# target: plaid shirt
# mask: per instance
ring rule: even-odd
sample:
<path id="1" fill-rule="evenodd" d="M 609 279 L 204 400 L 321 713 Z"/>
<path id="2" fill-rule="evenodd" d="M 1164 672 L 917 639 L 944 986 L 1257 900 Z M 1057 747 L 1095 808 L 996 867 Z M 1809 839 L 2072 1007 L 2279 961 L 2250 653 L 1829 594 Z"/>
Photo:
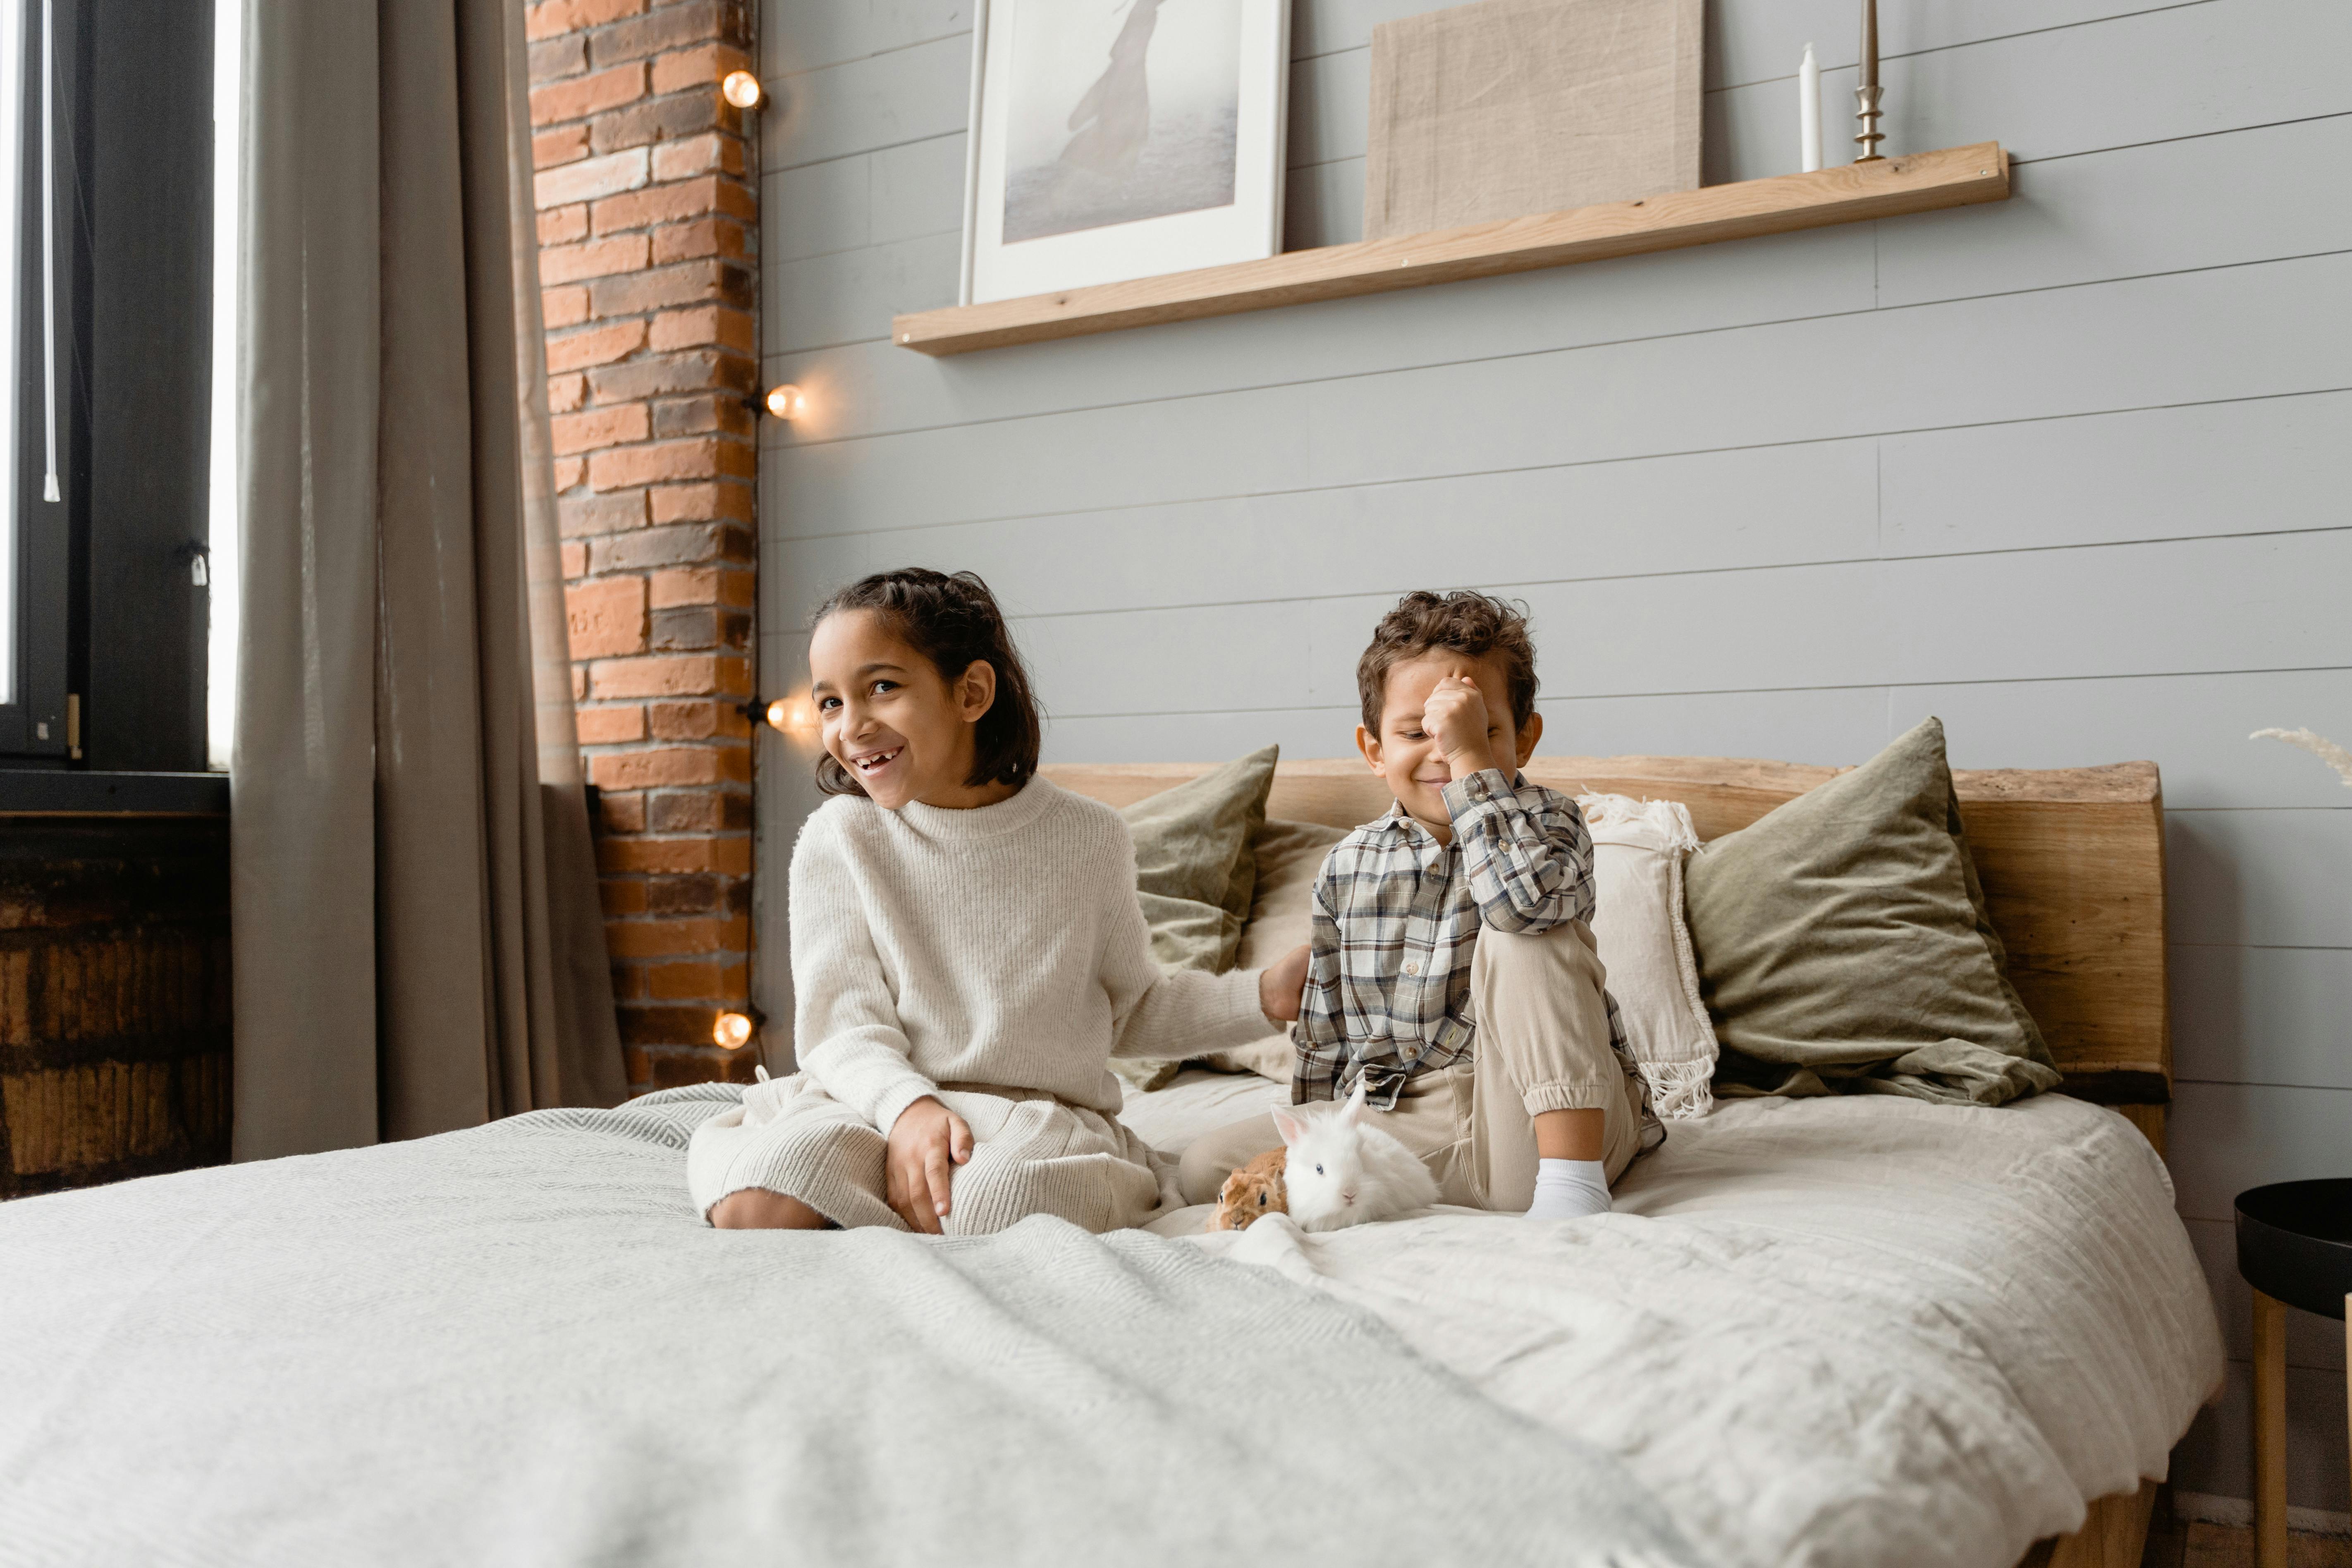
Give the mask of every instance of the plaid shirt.
<path id="1" fill-rule="evenodd" d="M 1323 864 L 1315 890 L 1308 976 L 1297 1026 L 1293 1102 L 1338 1098 L 1366 1074 L 1368 1104 L 1391 1110 L 1409 1078 L 1471 1058 L 1475 1036 L 1469 993 L 1470 969 L 1480 924 L 1512 932 L 1543 932 L 1572 920 L 1590 921 L 1596 908 L 1592 841 L 1572 798 L 1491 770 L 1449 783 L 1443 793 L 1454 833 L 1444 845 L 1399 805 L 1336 845 Z M 1617 1005 L 1607 997 L 1612 1045 L 1622 1061 L 1627 1048 Z"/>

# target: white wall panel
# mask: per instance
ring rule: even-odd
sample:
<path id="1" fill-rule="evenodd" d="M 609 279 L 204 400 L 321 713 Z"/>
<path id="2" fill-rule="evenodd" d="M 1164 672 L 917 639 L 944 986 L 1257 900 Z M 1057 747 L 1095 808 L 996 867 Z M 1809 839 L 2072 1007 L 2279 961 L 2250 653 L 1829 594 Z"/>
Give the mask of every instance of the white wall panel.
<path id="1" fill-rule="evenodd" d="M 1870 309 L 1875 251 L 1868 225 L 1840 227 L 1456 284 L 1441 290 L 1442 311 L 1405 304 L 1431 291 L 1361 298 L 933 360 L 877 341 L 854 349 L 771 361 L 771 376 L 828 388 L 825 401 L 809 419 L 763 434 L 769 446 L 796 446 L 946 425 L 1180 397 L 1276 384 Z"/>
<path id="2" fill-rule="evenodd" d="M 2175 1073 L 2181 1079 L 2214 1082 L 2260 1081 L 2273 1084 L 2352 1089 L 2352 952 L 2345 948 L 2175 944 L 2169 950 Z"/>
<path id="3" fill-rule="evenodd" d="M 961 33 L 769 81 L 770 98 L 760 112 L 761 163 L 764 170 L 777 170 L 961 132 L 968 115 L 971 55 L 969 34 Z"/>
<path id="4" fill-rule="evenodd" d="M 1890 554 L 2046 548 L 2062 545 L 2346 526 L 2352 521 L 2352 393 L 2330 393 L 2148 409 L 2074 418 L 1978 426 L 1885 437 L 1881 441 L 1885 546 Z"/>
<path id="5" fill-rule="evenodd" d="M 1021 576 L 1038 615 L 1219 602 L 1235 596 L 1237 568 L 1266 586 L 1267 595 L 1394 594 L 1441 577 L 1450 581 L 1504 558 L 1526 580 L 1610 577 L 1823 561 L 1874 555 L 1877 464 L 1871 442 L 1821 443 L 1373 485 L 1274 493 L 917 528 L 882 529 L 771 540 L 772 611 L 797 619 L 839 580 L 919 560 L 957 559 L 992 577 Z"/>
<path id="6" fill-rule="evenodd" d="M 2352 1090 L 2230 1084 L 2181 1083 L 2176 1087 L 2168 1156 L 2184 1217 L 2232 1222 L 2234 1194 L 2255 1185 L 2343 1175 L 2346 1148 L 2352 1147 Z"/>
<path id="7" fill-rule="evenodd" d="M 768 174 L 761 180 L 763 211 L 773 216 L 764 226 L 762 252 L 770 272 L 778 265 L 824 254 L 857 249 L 871 244 L 871 155 L 861 154 Z M 763 344 L 768 354 L 782 353 L 781 339 L 771 337 Z"/>
<path id="8" fill-rule="evenodd" d="M 2341 112 L 2345 110 L 2342 60 L 2352 54 L 2352 8 L 2333 0 L 2207 0 L 2159 8 L 2089 26 L 2060 27 L 1883 60 L 1887 153 L 1919 152 L 1990 140 L 2000 142 L 2016 158 L 2039 159 L 2231 131 Z M 1796 169 L 1794 74 L 1790 78 L 1708 94 L 1706 184 L 1759 177 Z M 1850 66 L 1822 72 L 1823 105 L 1853 103 L 1854 70 Z"/>
<path id="9" fill-rule="evenodd" d="M 887 320 L 893 300 L 916 308 L 953 304 L 958 292 L 961 236 L 948 232 L 824 254 L 800 260 L 773 262 L 763 270 L 767 283 L 763 340 L 787 351 L 850 342 L 866 331 L 877 318 Z"/>
<path id="10" fill-rule="evenodd" d="M 1955 766 L 2072 767 L 2144 759 L 2158 763 L 2168 807 L 2336 807 L 2348 802 L 2334 773 L 2304 752 L 2273 742 L 2249 742 L 2253 728 L 2312 726 L 2326 733 L 2352 734 L 2352 668 L 2338 668 L 2005 682 L 1976 681 L 1904 688 L 1895 694 L 1904 711 L 1933 711 L 1945 720 Z"/>
<path id="11" fill-rule="evenodd" d="M 973 23 L 971 0 L 762 0 L 760 33 L 764 73 L 773 77 L 802 73 L 965 33 Z"/>
<path id="12" fill-rule="evenodd" d="M 1300 250 L 1354 242 L 1361 238 L 1364 196 L 1362 159 L 1349 159 L 1291 168 L 1286 172 L 1285 194 L 1285 250 Z"/>
<path id="13" fill-rule="evenodd" d="M 873 243 L 881 244 L 923 236 L 950 234 L 961 244 L 962 199 L 965 175 L 966 137 L 961 132 L 884 149 L 870 155 Z M 888 312 L 910 308 L 910 304 L 893 301 L 885 306 Z"/>
<path id="14" fill-rule="evenodd" d="M 2184 943 L 2352 948 L 2352 807 L 2328 809 L 2173 811 L 2167 813 L 2168 923 L 2172 941 Z M 2294 1083 L 2293 1075 L 2265 1066 L 2258 1080 Z M 2352 1154 L 2352 1123 L 2347 1123 L 2345 1153 Z"/>
<path id="15" fill-rule="evenodd" d="M 1028 418 L 990 417 L 981 398 L 971 424 L 772 451 L 788 519 L 825 519 L 825 531 L 938 521 L 1628 458 L 2341 388 L 2352 363 L 2352 314 L 2337 307 L 2352 286 L 2352 257 L 2339 256 L 1626 342 Z"/>
<path id="16" fill-rule="evenodd" d="M 1879 223 L 1879 305 L 1889 306 L 2026 289 L 2061 287 L 2126 277 L 2352 249 L 2352 201 L 2309 200 L 2311 170 L 2352 163 L 2352 115 L 2258 128 L 2235 133 L 2017 164 L 2008 202 Z"/>

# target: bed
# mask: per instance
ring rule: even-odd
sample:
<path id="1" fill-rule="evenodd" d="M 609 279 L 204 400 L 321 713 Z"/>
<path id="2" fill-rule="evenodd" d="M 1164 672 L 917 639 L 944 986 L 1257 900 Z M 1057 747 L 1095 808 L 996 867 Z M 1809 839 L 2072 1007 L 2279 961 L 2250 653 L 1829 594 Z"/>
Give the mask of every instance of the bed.
<path id="1" fill-rule="evenodd" d="M 2050 1035 L 2071 1091 L 1995 1110 L 1874 1098 L 1727 1102 L 1627 1174 L 1614 1215 L 1553 1228 L 1462 1211 L 1312 1238 L 1276 1226 L 1211 1236 L 1172 1196 L 1150 1230 L 1094 1238 L 1051 1219 L 978 1240 L 712 1232 L 695 1224 L 683 1192 L 685 1139 L 737 1091 L 716 1085 L 652 1096 L 614 1111 L 547 1111 L 410 1143 L 151 1179 L 0 1207 L 0 1563 L 1014 1561 L 1680 1563 L 2133 1563 L 2168 1449 L 2221 1378 L 2220 1336 L 2159 1157 L 2170 1071 L 2163 989 L 2161 803 L 2151 766 L 1957 775 L 1965 820 L 2017 984 Z M 1559 759 L 1529 769 L 1544 781 L 1681 799 L 1713 837 L 1829 776 L 1829 770 L 1693 759 Z M 1266 1079 L 1192 1070 L 1129 1105 L 1129 1120 L 1163 1152 L 1279 1095 Z M 1350 764 L 1305 763 L 1278 771 L 1270 815 L 1350 824 L 1384 805 Z M 1120 805 L 1200 773 L 1198 768 L 1055 769 L 1057 782 Z"/>

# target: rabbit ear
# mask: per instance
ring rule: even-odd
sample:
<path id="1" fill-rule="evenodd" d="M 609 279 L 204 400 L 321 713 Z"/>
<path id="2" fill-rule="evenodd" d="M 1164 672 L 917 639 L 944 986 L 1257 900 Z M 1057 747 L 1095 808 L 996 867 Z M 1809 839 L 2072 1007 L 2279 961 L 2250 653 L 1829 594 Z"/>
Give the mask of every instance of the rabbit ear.
<path id="1" fill-rule="evenodd" d="M 1340 1121 L 1347 1126 L 1361 1125 L 1366 1117 L 1366 1091 L 1364 1079 L 1360 1074 L 1340 1114 Z"/>
<path id="2" fill-rule="evenodd" d="M 1276 1107 L 1272 1111 L 1274 1121 L 1286 1147 L 1296 1144 L 1306 1132 L 1305 1121 L 1287 1108 Z"/>

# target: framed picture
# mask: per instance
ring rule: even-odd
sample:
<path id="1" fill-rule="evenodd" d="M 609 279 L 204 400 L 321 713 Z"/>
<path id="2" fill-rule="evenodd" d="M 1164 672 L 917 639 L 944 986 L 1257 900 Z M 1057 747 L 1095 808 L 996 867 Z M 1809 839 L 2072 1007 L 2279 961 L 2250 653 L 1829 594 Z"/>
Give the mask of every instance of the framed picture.
<path id="1" fill-rule="evenodd" d="M 962 302 L 982 302 L 1267 257 L 1281 250 L 1289 0 L 978 0 L 967 173 Z"/>

